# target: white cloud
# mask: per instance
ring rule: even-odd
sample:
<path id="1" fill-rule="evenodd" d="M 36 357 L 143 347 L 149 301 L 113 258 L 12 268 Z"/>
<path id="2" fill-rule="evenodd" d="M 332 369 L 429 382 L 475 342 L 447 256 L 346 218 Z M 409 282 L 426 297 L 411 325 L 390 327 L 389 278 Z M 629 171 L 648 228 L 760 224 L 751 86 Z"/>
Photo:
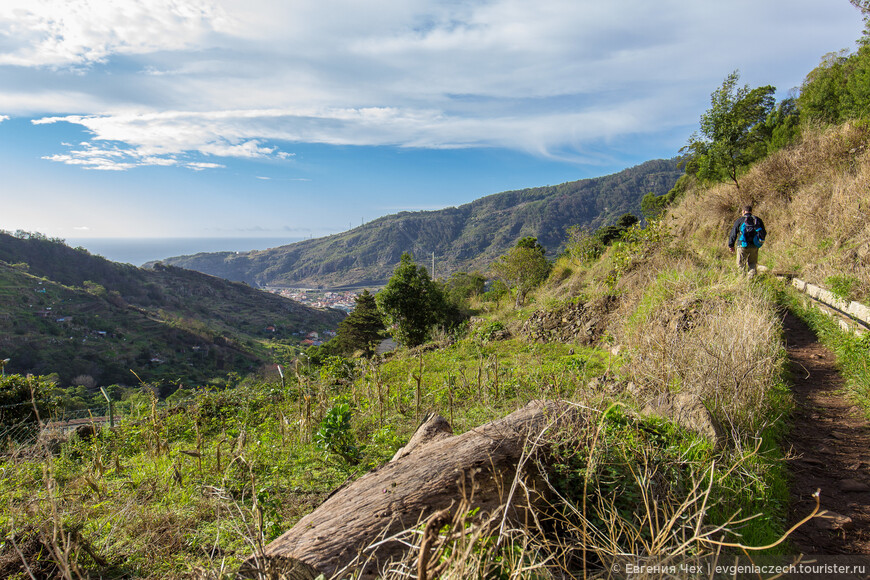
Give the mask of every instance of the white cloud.
<path id="1" fill-rule="evenodd" d="M 10 117 L 6 115 L 0 115 L 0 122 L 2 122 L 8 120 L 9 120 Z"/>
<path id="2" fill-rule="evenodd" d="M 67 144 L 69 151 L 64 154 L 58 154 L 42 157 L 47 160 L 81 167 L 87 169 L 106 171 L 123 171 L 137 167 L 154 166 L 160 166 L 164 167 L 177 166 L 199 171 L 207 169 L 224 168 L 223 164 L 215 163 L 180 160 L 173 155 L 153 155 L 145 154 L 134 148 L 123 148 L 113 144 L 101 143 L 83 142 L 76 148 Z"/>
<path id="3" fill-rule="evenodd" d="M 70 163 L 93 157 L 124 157 L 137 160 L 137 164 L 175 164 L 173 156 L 196 152 L 206 156 L 289 160 L 293 155 L 263 142 L 302 142 L 341 145 L 381 145 L 429 148 L 458 148 L 484 146 L 506 146 L 547 155 L 551 148 L 567 147 L 580 142 L 611 137 L 639 130 L 639 118 L 649 117 L 646 130 L 654 130 L 663 111 L 656 110 L 656 101 L 639 101 L 620 102 L 579 112 L 556 113 L 544 111 L 528 113 L 524 116 L 477 116 L 450 115 L 436 110 L 419 110 L 394 108 L 326 109 L 247 110 L 200 113 L 173 111 L 159 113 L 50 117 L 33 120 L 36 125 L 64 122 L 82 125 L 95 136 L 71 159 L 66 156 L 54 156 L 52 160 Z M 121 148 L 116 143 L 125 143 L 129 148 Z"/>
<path id="4" fill-rule="evenodd" d="M 64 122 L 81 125 L 94 135 L 94 140 L 80 144 L 82 148 L 65 155 L 48 156 L 49 160 L 101 169 L 128 169 L 135 166 L 150 165 L 179 165 L 175 155 L 194 152 L 208 156 L 243 158 L 272 158 L 286 160 L 293 155 L 264 145 L 257 137 L 285 134 L 260 128 L 259 124 L 268 124 L 278 115 L 272 111 L 257 112 L 253 111 L 204 113 L 170 112 L 162 113 L 48 117 L 32 120 L 33 125 L 43 125 Z M 216 163 L 184 163 L 183 166 L 199 170 L 224 166 Z M 125 162 L 110 162 L 109 158 L 123 158 Z"/>
<path id="5" fill-rule="evenodd" d="M 223 168 L 226 166 L 221 164 L 215 163 L 193 162 L 183 164 L 186 167 L 198 171 L 209 169 Z"/>
<path id="6" fill-rule="evenodd" d="M 111 158 L 98 155 L 84 154 L 81 152 L 77 151 L 64 155 L 60 154 L 42 157 L 50 161 L 61 162 L 70 165 L 76 165 L 88 169 L 110 171 L 120 171 L 133 168 L 136 164 L 120 162 Z"/>
<path id="7" fill-rule="evenodd" d="M 46 158 L 96 169 L 124 169 L 141 165 L 192 166 L 184 156 L 287 160 L 293 153 L 282 150 L 288 142 L 440 148 L 489 146 L 521 149 L 548 156 L 571 150 L 579 160 L 589 143 L 670 129 L 693 123 L 707 105 L 708 96 L 728 73 L 739 67 L 750 84 L 777 84 L 784 91 L 799 82 L 824 52 L 850 45 L 862 30 L 859 16 L 845 1 L 833 6 L 813 0 L 733 0 L 727 3 L 704 0 L 625 0 L 609 4 L 594 0 L 337 0 L 331 2 L 256 0 L 4 0 L 0 16 L 0 110 L 50 112 L 35 123 L 67 122 L 81 125 L 93 135 L 88 147 Z M 25 66 L 35 69 L 30 75 L 19 74 Z"/>
<path id="8" fill-rule="evenodd" d="M 0 8 L 0 34 L 7 39 L 0 57 L 0 64 L 20 66 L 56 66 L 87 65 L 105 61 L 108 57 L 118 54 L 139 54 L 162 50 L 179 50 L 199 46 L 222 18 L 221 10 L 215 3 L 204 0 L 93 0 L 4 0 Z"/>

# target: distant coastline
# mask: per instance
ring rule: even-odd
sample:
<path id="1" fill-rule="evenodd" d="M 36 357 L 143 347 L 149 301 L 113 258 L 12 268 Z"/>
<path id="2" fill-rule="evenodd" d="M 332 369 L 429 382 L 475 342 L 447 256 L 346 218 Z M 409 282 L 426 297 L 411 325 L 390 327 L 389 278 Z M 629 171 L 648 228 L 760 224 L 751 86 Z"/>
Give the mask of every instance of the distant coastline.
<path id="1" fill-rule="evenodd" d="M 94 255 L 99 255 L 111 261 L 139 266 L 150 261 L 161 260 L 166 258 L 203 252 L 220 252 L 227 251 L 240 252 L 278 247 L 300 241 L 305 238 L 292 238 L 261 237 L 257 238 L 66 238 L 66 244 L 71 247 L 83 247 Z"/>

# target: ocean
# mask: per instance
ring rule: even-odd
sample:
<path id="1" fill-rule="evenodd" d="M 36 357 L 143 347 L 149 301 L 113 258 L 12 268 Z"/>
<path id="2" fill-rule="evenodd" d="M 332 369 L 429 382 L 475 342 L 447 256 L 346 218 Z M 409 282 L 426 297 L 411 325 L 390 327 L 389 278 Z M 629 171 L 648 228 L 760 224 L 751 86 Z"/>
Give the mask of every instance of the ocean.
<path id="1" fill-rule="evenodd" d="M 101 256 L 112 261 L 140 266 L 147 262 L 166 258 L 203 252 L 243 251 L 260 250 L 276 247 L 299 241 L 305 238 L 66 238 L 66 244 L 71 247 L 84 247 L 92 254 Z"/>

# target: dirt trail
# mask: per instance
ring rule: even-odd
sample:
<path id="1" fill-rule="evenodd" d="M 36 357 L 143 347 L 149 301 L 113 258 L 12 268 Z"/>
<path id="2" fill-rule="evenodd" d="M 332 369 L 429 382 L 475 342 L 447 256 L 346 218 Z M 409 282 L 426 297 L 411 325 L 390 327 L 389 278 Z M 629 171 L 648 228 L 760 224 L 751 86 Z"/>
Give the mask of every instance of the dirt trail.
<path id="1" fill-rule="evenodd" d="M 832 513 L 830 518 L 816 518 L 796 530 L 790 538 L 793 545 L 803 554 L 870 554 L 870 425 L 863 417 L 859 408 L 835 392 L 844 383 L 836 368 L 834 354 L 821 344 L 813 332 L 799 319 L 788 313 L 784 321 L 787 349 L 792 367 L 796 408 L 791 436 L 788 466 L 792 479 L 792 499 L 790 525 L 809 513 L 815 505 L 812 495 L 817 489 L 821 490 L 821 508 Z"/>

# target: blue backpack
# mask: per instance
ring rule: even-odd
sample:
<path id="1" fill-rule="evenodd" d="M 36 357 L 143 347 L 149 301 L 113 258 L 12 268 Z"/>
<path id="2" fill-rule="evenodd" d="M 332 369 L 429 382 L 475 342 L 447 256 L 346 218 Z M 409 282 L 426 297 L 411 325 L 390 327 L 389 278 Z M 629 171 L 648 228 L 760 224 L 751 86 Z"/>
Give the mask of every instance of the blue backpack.
<path id="1" fill-rule="evenodd" d="M 746 218 L 739 228 L 739 245 L 742 247 L 753 247 L 760 248 L 764 242 L 764 231 L 757 218 L 751 215 L 747 215 Z"/>

